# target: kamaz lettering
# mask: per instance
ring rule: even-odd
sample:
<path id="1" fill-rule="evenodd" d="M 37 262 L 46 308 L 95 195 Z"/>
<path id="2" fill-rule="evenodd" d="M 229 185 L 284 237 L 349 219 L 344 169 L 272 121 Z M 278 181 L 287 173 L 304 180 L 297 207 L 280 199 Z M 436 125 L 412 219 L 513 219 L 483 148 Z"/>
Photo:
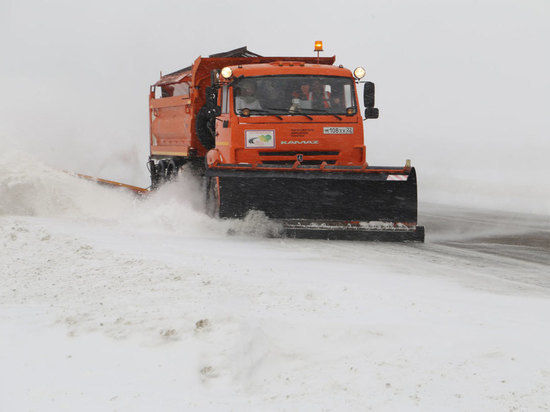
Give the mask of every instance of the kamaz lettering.
<path id="1" fill-rule="evenodd" d="M 281 145 L 286 144 L 319 144 L 319 141 L 317 140 L 304 140 L 300 141 L 281 141 L 280 143 Z"/>

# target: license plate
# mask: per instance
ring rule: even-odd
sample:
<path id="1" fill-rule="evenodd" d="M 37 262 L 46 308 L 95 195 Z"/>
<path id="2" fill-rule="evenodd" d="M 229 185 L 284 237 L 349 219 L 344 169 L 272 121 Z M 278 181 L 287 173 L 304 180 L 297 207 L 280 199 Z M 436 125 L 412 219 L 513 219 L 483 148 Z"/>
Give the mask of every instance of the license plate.
<path id="1" fill-rule="evenodd" d="M 353 134 L 353 127 L 324 127 L 323 129 L 323 133 L 326 134 Z"/>

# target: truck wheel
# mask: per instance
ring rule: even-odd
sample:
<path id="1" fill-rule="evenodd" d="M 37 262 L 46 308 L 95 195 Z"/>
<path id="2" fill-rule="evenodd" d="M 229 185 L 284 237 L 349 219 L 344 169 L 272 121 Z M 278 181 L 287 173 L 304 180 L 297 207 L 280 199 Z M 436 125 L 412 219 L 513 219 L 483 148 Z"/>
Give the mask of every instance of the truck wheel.
<path id="1" fill-rule="evenodd" d="M 220 203 L 218 185 L 218 180 L 215 176 L 207 179 L 206 186 L 206 210 L 207 214 L 211 217 L 217 218 L 219 215 L 219 211 Z"/>
<path id="2" fill-rule="evenodd" d="M 171 160 L 161 160 L 156 163 L 152 160 L 148 164 L 149 169 L 151 178 L 151 187 L 154 189 L 158 188 L 159 186 L 176 178 L 179 172 L 179 165 L 175 161 Z"/>
<path id="3" fill-rule="evenodd" d="M 166 161 L 166 163 L 164 179 L 166 182 L 173 180 L 177 177 L 179 171 L 179 167 L 177 165 L 174 161 L 170 160 L 171 161 Z"/>
<path id="4" fill-rule="evenodd" d="M 147 166 L 150 173 L 151 183 L 151 189 L 156 189 L 161 183 L 161 176 L 159 172 L 159 168 L 157 164 L 153 160 L 149 160 Z"/>

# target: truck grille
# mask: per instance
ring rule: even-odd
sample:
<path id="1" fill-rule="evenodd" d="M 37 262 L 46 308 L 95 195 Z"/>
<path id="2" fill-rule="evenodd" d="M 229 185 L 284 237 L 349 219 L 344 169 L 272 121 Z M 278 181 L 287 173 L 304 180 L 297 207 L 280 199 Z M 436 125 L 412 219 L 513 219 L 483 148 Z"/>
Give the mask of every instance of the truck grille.
<path id="1" fill-rule="evenodd" d="M 286 165 L 290 166 L 294 164 L 295 160 L 266 160 L 262 161 L 263 166 L 264 165 Z M 336 164 L 336 160 L 304 160 L 300 163 L 303 165 L 320 165 L 324 162 L 325 162 L 330 165 Z"/>
<path id="2" fill-rule="evenodd" d="M 259 154 L 262 158 L 262 164 L 267 165 L 292 165 L 296 161 L 297 155 L 301 155 L 304 157 L 300 164 L 307 165 L 320 165 L 324 162 L 331 165 L 336 163 L 336 158 L 340 153 L 337 151 L 273 151 L 269 152 L 259 152 Z"/>
<path id="3" fill-rule="evenodd" d="M 275 152 L 274 150 L 269 152 L 259 152 L 259 156 L 291 156 L 295 157 L 296 155 L 301 154 L 304 156 L 338 156 L 340 152 L 336 151 L 279 151 Z"/>

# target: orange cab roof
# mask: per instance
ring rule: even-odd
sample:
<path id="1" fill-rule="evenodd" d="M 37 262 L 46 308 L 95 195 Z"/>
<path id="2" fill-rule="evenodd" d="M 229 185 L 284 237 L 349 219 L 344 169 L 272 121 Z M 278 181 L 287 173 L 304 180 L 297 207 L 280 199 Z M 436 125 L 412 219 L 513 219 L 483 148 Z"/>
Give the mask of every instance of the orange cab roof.
<path id="1" fill-rule="evenodd" d="M 352 74 L 350 70 L 336 66 L 324 64 L 314 64 L 297 61 L 274 61 L 276 62 L 266 63 L 231 66 L 234 77 L 243 76 L 247 77 L 251 76 L 274 75 L 309 75 L 313 74 L 317 75 L 338 76 L 352 77 Z"/>

